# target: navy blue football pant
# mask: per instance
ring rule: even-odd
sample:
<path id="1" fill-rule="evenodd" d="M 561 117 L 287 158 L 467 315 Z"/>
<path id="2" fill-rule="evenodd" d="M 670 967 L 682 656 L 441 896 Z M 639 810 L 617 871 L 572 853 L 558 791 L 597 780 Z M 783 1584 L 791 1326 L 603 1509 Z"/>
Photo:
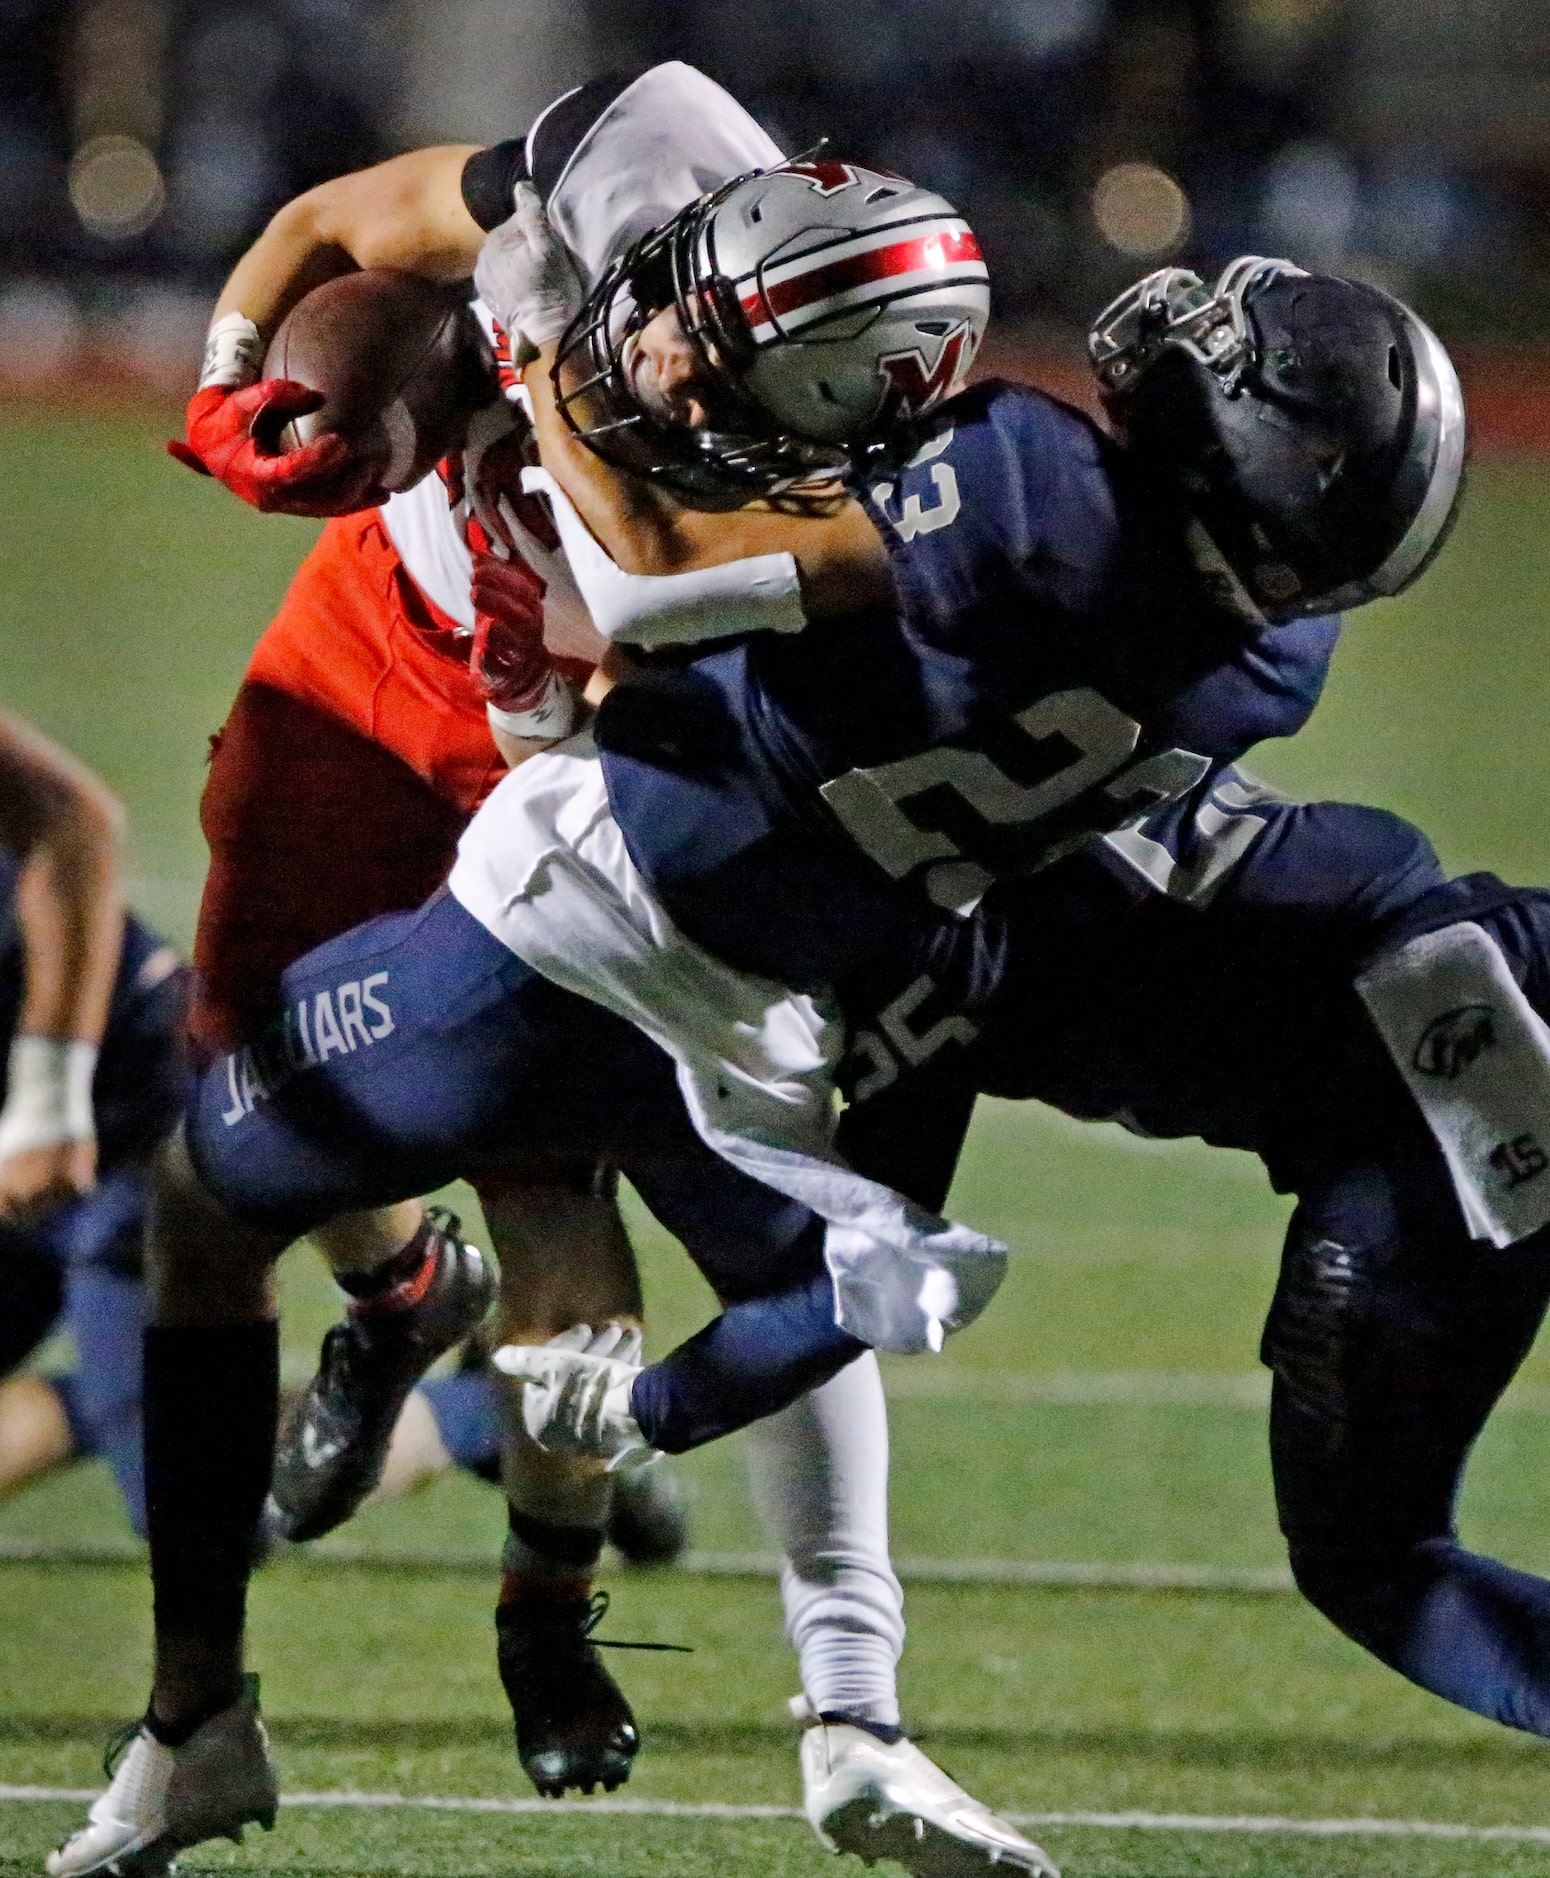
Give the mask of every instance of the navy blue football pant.
<path id="1" fill-rule="evenodd" d="M 137 1532 L 146 1529 L 141 1415 L 142 1337 L 145 1315 L 140 1265 L 147 1194 L 144 1170 L 132 1166 L 107 1173 L 92 1192 L 31 1229 L 0 1228 L 0 1376 L 11 1371 L 54 1330 L 68 1329 L 76 1351 L 74 1369 L 48 1378 L 65 1410 L 75 1454 L 108 1461 Z"/>
<path id="2" fill-rule="evenodd" d="M 8 1374 L 55 1330 L 67 1330 L 76 1349 L 74 1370 L 48 1378 L 64 1406 L 76 1455 L 107 1460 L 137 1532 L 146 1526 L 141 1411 L 142 1336 L 145 1314 L 141 1267 L 148 1188 L 145 1160 L 180 1115 L 187 1088 L 182 1028 L 187 992 L 186 973 L 172 967 L 162 942 L 131 916 L 92 1094 L 101 1172 L 94 1191 L 27 1229 L 0 1226 L 0 1375 Z M 21 996 L 20 973 L 7 973 L 0 985 L 0 1063 L 5 1057 Z"/>
<path id="3" fill-rule="evenodd" d="M 1261 1351 L 1273 1374 L 1271 1441 L 1280 1518 L 1299 1588 L 1343 1631 L 1419 1685 L 1503 1724 L 1550 1736 L 1550 1582 L 1467 1550 L 1456 1535 L 1454 1510 L 1468 1454 L 1488 1415 L 1533 1342 L 1550 1299 L 1550 1227 L 1505 1250 L 1468 1238 L 1440 1153 L 1408 1107 L 1394 1098 L 1398 1076 L 1381 1082 L 1375 1073 L 1365 1093 L 1369 1117 L 1395 1102 L 1385 1151 L 1374 1155 L 1351 1137 L 1347 1153 L 1331 1159 L 1309 1126 L 1281 1142 L 1283 1168 L 1298 1197 Z M 1492 934 L 1537 1011 L 1550 1015 L 1550 896 L 1475 877 L 1428 894 L 1405 914 L 1394 939 L 1470 917 Z"/>
<path id="4" fill-rule="evenodd" d="M 1264 1334 L 1261 1355 L 1272 1371 L 1271 1445 L 1279 1516 L 1298 1587 L 1341 1630 L 1409 1679 L 1456 1704 L 1511 1726 L 1550 1736 L 1550 1582 L 1467 1550 L 1457 1536 L 1453 1514 L 1469 1450 L 1539 1329 L 1550 1294 L 1550 1230 L 1503 1251 L 1467 1238 L 1437 1155 L 1401 1152 L 1381 1165 L 1351 1165 L 1310 1180 L 1301 1193 L 1287 1236 L 1279 1282 Z"/>
<path id="5" fill-rule="evenodd" d="M 213 1063 L 198 1080 L 189 1113 L 188 1140 L 199 1175 L 218 1202 L 249 1223 L 297 1236 L 342 1211 L 383 1205 L 509 1165 L 514 1156 L 535 1153 L 609 1160 L 620 1168 L 661 1223 L 681 1240 L 726 1308 L 708 1327 L 640 1375 L 632 1406 L 649 1441 L 676 1452 L 774 1411 L 832 1375 L 864 1347 L 834 1324 L 832 1285 L 822 1258 L 823 1225 L 805 1209 L 738 1173 L 700 1141 L 687 1117 L 669 1058 L 631 1025 L 544 979 L 500 943 L 445 891 L 420 909 L 372 921 L 306 954 L 282 975 L 279 1010 L 252 1046 Z"/>

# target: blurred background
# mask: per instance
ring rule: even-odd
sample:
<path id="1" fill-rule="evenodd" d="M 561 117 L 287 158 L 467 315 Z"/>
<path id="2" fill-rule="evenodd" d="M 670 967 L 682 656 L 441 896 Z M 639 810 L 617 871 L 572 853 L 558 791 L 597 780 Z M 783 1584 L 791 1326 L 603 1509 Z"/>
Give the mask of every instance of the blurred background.
<path id="1" fill-rule="evenodd" d="M 1550 233 L 1539 207 L 1550 168 L 1550 0 L 1047 0 L 678 0 L 671 8 L 632 0 L 0 0 L 0 377 L 25 384 L 68 376 L 83 354 L 110 362 L 115 377 L 179 391 L 190 378 L 208 305 L 228 265 L 281 201 L 319 180 L 422 142 L 518 135 L 556 92 L 597 70 L 681 55 L 730 85 L 792 150 L 823 136 L 942 190 L 970 215 L 991 262 L 999 332 L 1061 354 L 1102 301 L 1140 271 L 1178 257 L 1206 269 L 1247 250 L 1352 272 L 1412 297 L 1452 344 L 1484 350 L 1550 334 Z"/>

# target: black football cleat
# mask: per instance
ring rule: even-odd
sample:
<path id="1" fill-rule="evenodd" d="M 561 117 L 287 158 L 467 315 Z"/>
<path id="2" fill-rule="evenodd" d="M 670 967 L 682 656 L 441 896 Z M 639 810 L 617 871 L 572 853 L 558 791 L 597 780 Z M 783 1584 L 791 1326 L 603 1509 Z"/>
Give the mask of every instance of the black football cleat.
<path id="1" fill-rule="evenodd" d="M 590 1634 L 607 1610 L 607 1593 L 558 1595 L 531 1591 L 496 1612 L 497 1652 L 500 1677 L 512 1707 L 517 1749 L 522 1766 L 542 1796 L 557 1798 L 573 1787 L 590 1795 L 598 1785 L 611 1792 L 626 1782 L 641 1741 L 629 1704 L 602 1661 Z"/>
<path id="2" fill-rule="evenodd" d="M 687 1547 L 690 1525 L 682 1482 L 667 1461 L 658 1461 L 653 1464 L 621 1467 L 614 1475 L 612 1503 L 607 1520 L 607 1538 L 630 1566 L 661 1566 L 675 1563 Z"/>
<path id="3" fill-rule="evenodd" d="M 326 1332 L 316 1375 L 282 1420 L 265 1522 L 269 1541 L 303 1542 L 323 1536 L 350 1518 L 380 1481 L 396 1421 L 411 1390 L 438 1357 L 468 1336 L 484 1317 L 496 1291 L 496 1272 L 485 1255 L 462 1240 L 460 1221 L 443 1208 L 429 1208 L 435 1264 L 422 1294 L 403 1307 L 356 1310 Z"/>

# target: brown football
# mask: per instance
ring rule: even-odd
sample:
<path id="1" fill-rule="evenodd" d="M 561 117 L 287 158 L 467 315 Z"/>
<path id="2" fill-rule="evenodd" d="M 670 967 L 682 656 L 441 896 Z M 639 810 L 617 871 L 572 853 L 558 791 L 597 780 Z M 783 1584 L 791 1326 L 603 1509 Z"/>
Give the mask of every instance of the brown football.
<path id="1" fill-rule="evenodd" d="M 286 424 L 265 446 L 285 454 L 325 430 L 349 441 L 363 474 L 388 491 L 401 491 L 420 481 L 448 451 L 462 444 L 470 414 L 498 394 L 493 361 L 475 317 L 458 289 L 395 270 L 378 268 L 344 274 L 312 290 L 285 317 L 268 347 L 262 375 L 297 381 L 325 395 L 319 411 Z"/>

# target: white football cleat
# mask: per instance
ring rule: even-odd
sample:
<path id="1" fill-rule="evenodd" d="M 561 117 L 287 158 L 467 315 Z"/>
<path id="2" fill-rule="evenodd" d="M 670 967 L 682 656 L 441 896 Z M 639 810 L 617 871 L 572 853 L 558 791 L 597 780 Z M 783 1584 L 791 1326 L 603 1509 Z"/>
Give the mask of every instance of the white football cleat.
<path id="1" fill-rule="evenodd" d="M 173 1870 L 178 1852 L 207 1840 L 224 1836 L 240 1843 L 246 1823 L 273 1828 L 278 1801 L 277 1783 L 257 1705 L 258 1677 L 246 1676 L 242 1696 L 207 1721 L 181 1747 L 160 1744 L 142 1723 L 134 1732 L 112 1772 L 110 1785 L 89 1810 L 88 1822 L 46 1858 L 48 1878 L 160 1878 Z"/>
<path id="2" fill-rule="evenodd" d="M 971 1796 L 906 1738 L 889 1745 L 858 1725 L 818 1721 L 803 1732 L 800 1751 L 806 1815 L 821 1841 L 832 1851 L 854 1853 L 870 1864 L 881 1858 L 896 1861 L 916 1878 L 982 1878 L 986 1872 L 1024 1873 L 1036 1878 L 1060 1878 L 1048 1855 Z"/>

